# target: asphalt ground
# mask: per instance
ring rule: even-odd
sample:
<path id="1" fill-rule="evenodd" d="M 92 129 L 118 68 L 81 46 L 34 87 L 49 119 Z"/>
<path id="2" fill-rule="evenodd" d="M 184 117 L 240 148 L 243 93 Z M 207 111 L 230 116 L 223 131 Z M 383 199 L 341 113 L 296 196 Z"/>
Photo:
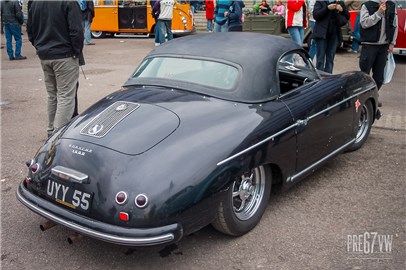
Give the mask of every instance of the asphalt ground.
<path id="1" fill-rule="evenodd" d="M 259 225 L 247 235 L 237 238 L 222 235 L 209 226 L 192 235 L 186 237 L 177 244 L 164 248 L 141 248 L 133 249 L 114 245 L 84 237 L 70 246 L 65 239 L 72 233 L 61 225 L 44 232 L 39 231 L 39 224 L 45 220 L 18 203 L 15 194 L 17 185 L 26 175 L 25 161 L 31 158 L 45 140 L 47 119 L 46 110 L 46 95 L 41 67 L 34 50 L 24 34 L 22 54 L 29 58 L 24 61 L 9 61 L 5 49 L 1 50 L 1 211 L 1 269 L 332 269 L 405 269 L 406 263 L 405 209 L 406 99 L 406 57 L 396 57 L 397 68 L 392 82 L 381 89 L 382 111 L 384 116 L 374 124 L 368 142 L 358 151 L 340 155 L 290 190 L 272 194 L 268 207 Z M 154 45 L 153 39 L 111 39 L 93 40 L 97 45 L 84 47 L 86 63 L 80 76 L 79 102 L 80 112 L 106 95 L 118 89 Z M 358 70 L 357 55 L 338 50 L 333 73 Z M 0 37 L 4 45 L 4 35 Z"/>

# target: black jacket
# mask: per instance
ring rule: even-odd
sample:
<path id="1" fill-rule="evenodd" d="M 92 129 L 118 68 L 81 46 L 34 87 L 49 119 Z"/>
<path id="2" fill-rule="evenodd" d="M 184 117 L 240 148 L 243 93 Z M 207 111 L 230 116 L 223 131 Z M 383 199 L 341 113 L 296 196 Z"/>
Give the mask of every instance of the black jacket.
<path id="1" fill-rule="evenodd" d="M 21 8 L 17 0 L 2 0 L 1 3 L 1 19 L 4 24 L 23 24 L 22 17 L 23 14 Z"/>
<path id="2" fill-rule="evenodd" d="M 83 19 L 86 20 L 90 21 L 90 24 L 95 16 L 94 7 L 94 5 L 93 0 L 89 0 L 91 1 L 86 1 L 86 9 L 87 10 L 83 11 Z"/>
<path id="3" fill-rule="evenodd" d="M 78 57 L 82 51 L 84 38 L 82 19 L 82 13 L 78 4 L 76 1 L 63 0 L 59 1 L 36 1 L 28 1 L 28 12 L 27 31 L 29 40 L 36 49 L 39 58 L 43 60 L 58 59 L 70 57 Z"/>
<path id="4" fill-rule="evenodd" d="M 327 1 L 316 1 L 313 11 L 313 16 L 316 21 L 313 33 L 311 38 L 318 39 L 316 38 L 327 39 L 328 35 L 333 33 L 338 34 L 340 42 L 342 40 L 342 36 L 341 27 L 338 26 L 337 21 L 338 11 L 335 10 L 331 11 L 327 7 L 330 3 Z M 342 0 L 337 3 L 344 9 L 341 13 L 343 15 L 349 20 L 349 13 L 344 4 Z"/>

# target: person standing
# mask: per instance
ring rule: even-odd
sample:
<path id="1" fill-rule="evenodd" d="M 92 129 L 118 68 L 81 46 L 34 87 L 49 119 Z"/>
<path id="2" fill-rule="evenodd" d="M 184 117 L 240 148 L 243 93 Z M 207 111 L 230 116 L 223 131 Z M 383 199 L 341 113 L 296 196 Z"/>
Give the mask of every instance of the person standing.
<path id="1" fill-rule="evenodd" d="M 18 1 L 16 0 L 2 0 L 1 3 L 1 18 L 4 28 L 5 35 L 6 39 L 6 43 L 7 53 L 9 57 L 9 60 L 24 60 L 28 58 L 21 55 L 22 40 L 21 33 L 21 26 L 23 23 L 23 13 Z M 12 42 L 13 36 L 16 44 L 15 47 L 15 53 L 13 50 L 13 46 Z"/>
<path id="2" fill-rule="evenodd" d="M 304 0 L 287 0 L 286 12 L 285 21 L 286 28 L 291 37 L 292 41 L 293 41 L 300 46 L 302 46 L 304 34 L 304 28 L 307 27 L 306 12 L 306 6 Z"/>
<path id="3" fill-rule="evenodd" d="M 311 29 L 312 33 L 314 32 L 315 20 L 313 16 L 314 5 L 315 5 L 316 0 L 309 0 L 308 5 L 309 24 Z M 310 59 L 313 60 L 315 55 L 316 55 L 317 49 L 317 44 L 316 42 L 313 38 L 309 37 L 311 38 L 309 52 Z"/>
<path id="4" fill-rule="evenodd" d="M 334 65 L 334 60 L 337 48 L 342 40 L 342 34 L 338 16 L 344 16 L 348 22 L 349 14 L 345 6 L 343 1 L 330 0 L 328 1 L 316 1 L 313 12 L 313 16 L 316 21 L 312 36 L 316 41 L 317 45 L 316 64 L 316 68 L 327 73 L 332 73 Z"/>
<path id="5" fill-rule="evenodd" d="M 228 18 L 224 16 L 224 13 L 228 11 L 231 5 L 232 1 L 228 0 L 217 0 L 214 12 L 214 32 L 228 32 Z"/>
<path id="6" fill-rule="evenodd" d="M 211 32 L 213 31 L 213 27 L 214 11 L 214 0 L 206 0 L 205 3 L 206 11 L 205 9 L 206 14 L 207 26 L 207 32 Z"/>
<path id="7" fill-rule="evenodd" d="M 86 1 L 86 7 L 83 13 L 84 33 L 85 45 L 93 45 L 95 44 L 91 42 L 91 30 L 90 30 L 93 18 L 95 17 L 94 6 L 93 0 L 90 0 Z"/>
<path id="8" fill-rule="evenodd" d="M 61 128 L 68 123 L 73 114 L 75 103 L 76 86 L 79 78 L 79 57 L 82 52 L 84 44 L 84 36 L 82 20 L 82 14 L 79 5 L 76 1 L 65 0 L 55 1 L 34 1 L 30 0 L 28 3 L 28 12 L 27 31 L 29 40 L 35 48 L 38 56 L 40 60 L 44 75 L 44 80 L 48 96 L 48 124 L 47 131 L 49 136 L 56 130 Z"/>
<path id="9" fill-rule="evenodd" d="M 395 4 L 391 1 L 370 0 L 365 2 L 360 11 L 360 39 L 362 47 L 359 63 L 361 71 L 369 74 L 372 68 L 372 76 L 376 83 L 379 91 L 383 83 L 384 77 L 384 71 L 387 59 L 388 52 L 392 53 L 397 38 L 398 30 L 398 21 Z"/>
<path id="10" fill-rule="evenodd" d="M 159 0 L 161 1 L 157 1 L 155 5 L 160 5 L 160 11 L 159 16 L 157 21 L 157 25 L 159 28 L 160 33 L 159 34 L 159 43 L 162 44 L 166 41 L 166 38 L 168 41 L 173 39 L 173 34 L 171 28 L 173 15 L 173 11 L 175 3 L 175 1 L 173 0 Z"/>
<path id="11" fill-rule="evenodd" d="M 348 52 L 358 53 L 359 49 L 360 31 L 360 10 L 363 3 L 363 1 L 357 0 L 345 0 L 344 2 L 349 12 L 352 13 L 352 12 L 357 13 L 353 29 L 351 29 L 353 40 L 351 49 L 348 50 Z"/>
<path id="12" fill-rule="evenodd" d="M 154 33 L 155 46 L 159 46 L 160 45 L 159 40 L 160 42 L 159 35 L 160 32 L 157 22 L 159 16 L 160 10 L 160 5 L 155 5 L 155 3 L 159 1 L 156 0 L 151 0 L 150 3 L 152 10 L 152 17 L 153 17 L 155 22 Z"/>
<path id="13" fill-rule="evenodd" d="M 229 10 L 224 13 L 224 16 L 228 18 L 228 31 L 231 32 L 242 32 L 242 15 L 243 17 L 242 8 L 246 6 L 242 0 L 233 0 L 229 9 Z"/>

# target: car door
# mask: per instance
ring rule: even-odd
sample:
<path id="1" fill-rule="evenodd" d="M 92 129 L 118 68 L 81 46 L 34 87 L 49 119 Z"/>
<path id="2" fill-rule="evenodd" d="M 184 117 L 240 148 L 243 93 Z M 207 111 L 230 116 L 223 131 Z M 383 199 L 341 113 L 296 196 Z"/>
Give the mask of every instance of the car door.
<path id="1" fill-rule="evenodd" d="M 351 105 L 350 94 L 346 91 L 344 87 L 346 80 L 344 77 L 333 75 L 323 75 L 321 78 L 310 61 L 302 51 L 298 50 L 285 55 L 280 59 L 278 68 L 281 92 L 280 100 L 288 107 L 296 123 L 297 143 L 296 168 L 296 177 L 312 170 L 316 165 L 324 160 L 330 155 L 341 148 L 351 140 L 353 128 L 353 114 Z"/>

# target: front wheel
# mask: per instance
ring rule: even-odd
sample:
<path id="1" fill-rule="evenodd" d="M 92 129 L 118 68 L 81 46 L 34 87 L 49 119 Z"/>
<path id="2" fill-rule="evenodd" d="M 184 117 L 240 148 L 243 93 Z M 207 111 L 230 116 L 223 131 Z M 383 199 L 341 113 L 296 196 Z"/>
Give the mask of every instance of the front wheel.
<path id="1" fill-rule="evenodd" d="M 370 100 L 367 100 L 365 104 L 362 105 L 361 110 L 359 116 L 358 124 L 358 128 L 355 141 L 353 145 L 351 145 L 347 151 L 353 151 L 357 150 L 362 147 L 363 143 L 364 144 L 368 137 L 372 126 L 374 114 L 373 113 L 373 108 L 372 104 Z"/>
<path id="2" fill-rule="evenodd" d="M 270 195 L 272 183 L 270 167 L 260 166 L 245 174 L 244 174 L 236 179 L 230 186 L 228 190 L 223 193 L 217 212 L 216 218 L 212 225 L 219 231 L 229 235 L 236 236 L 242 235 L 248 232 L 258 224 L 266 208 Z"/>
<path id="3" fill-rule="evenodd" d="M 104 38 L 106 35 L 106 33 L 101 31 L 91 31 L 91 34 L 93 38 Z"/>

